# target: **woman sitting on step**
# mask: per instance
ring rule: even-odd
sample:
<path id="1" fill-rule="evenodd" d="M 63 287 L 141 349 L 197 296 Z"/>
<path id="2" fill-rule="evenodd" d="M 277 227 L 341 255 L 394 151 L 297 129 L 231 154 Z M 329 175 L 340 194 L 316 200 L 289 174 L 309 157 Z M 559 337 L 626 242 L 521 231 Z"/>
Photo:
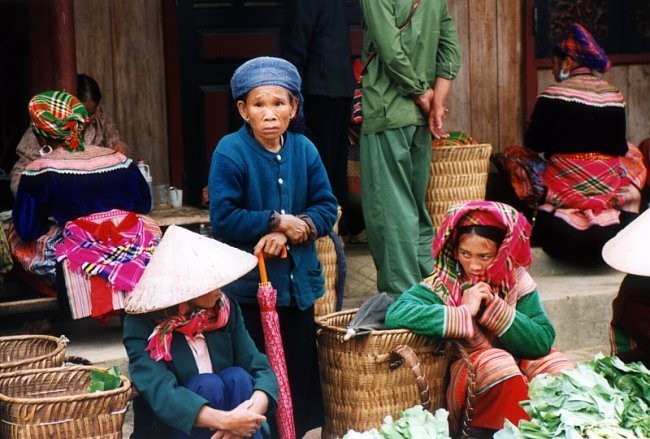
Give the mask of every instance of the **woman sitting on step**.
<path id="1" fill-rule="evenodd" d="M 492 437 L 493 432 L 502 428 L 506 418 L 516 425 L 519 420 L 529 418 L 518 402 L 528 399 L 528 381 L 538 373 L 555 373 L 575 367 L 563 354 L 552 349 L 556 333 L 542 305 L 536 284 L 527 271 L 531 263 L 530 240 L 531 226 L 522 214 L 507 204 L 484 201 L 473 201 L 453 206 L 445 216 L 433 244 L 434 267 L 432 275 L 403 293 L 388 309 L 385 321 L 388 328 L 407 328 L 415 333 L 438 339 L 456 340 L 465 348 L 475 374 L 475 398 L 471 425 L 472 437 Z M 451 430 L 460 429 L 460 422 L 465 410 L 468 371 L 463 359 L 454 359 L 446 398 Z"/>

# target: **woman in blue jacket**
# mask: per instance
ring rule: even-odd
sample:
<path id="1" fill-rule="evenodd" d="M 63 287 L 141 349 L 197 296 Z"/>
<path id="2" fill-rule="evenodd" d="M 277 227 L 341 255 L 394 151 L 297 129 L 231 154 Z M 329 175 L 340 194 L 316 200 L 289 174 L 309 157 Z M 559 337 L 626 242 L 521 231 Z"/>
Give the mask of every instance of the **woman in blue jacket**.
<path id="1" fill-rule="evenodd" d="M 315 146 L 304 136 L 291 130 L 302 123 L 301 80 L 297 70 L 291 63 L 279 58 L 261 57 L 246 62 L 235 71 L 231 81 L 231 87 L 238 111 L 245 123 L 237 132 L 225 136 L 218 144 L 212 158 L 209 180 L 210 217 L 214 233 L 219 240 L 256 255 L 262 252 L 269 257 L 267 264 L 269 280 L 278 293 L 277 306 L 293 403 L 296 432 L 299 437 L 312 428 L 322 425 L 322 404 L 318 372 L 313 304 L 324 292 L 324 280 L 314 240 L 331 232 L 337 213 L 337 203 L 331 189 L 327 174 Z M 256 269 L 224 288 L 226 293 L 240 304 L 246 325 L 260 351 L 265 348 L 256 294 L 260 280 Z M 288 249 L 286 258 L 279 258 L 283 248 Z"/>

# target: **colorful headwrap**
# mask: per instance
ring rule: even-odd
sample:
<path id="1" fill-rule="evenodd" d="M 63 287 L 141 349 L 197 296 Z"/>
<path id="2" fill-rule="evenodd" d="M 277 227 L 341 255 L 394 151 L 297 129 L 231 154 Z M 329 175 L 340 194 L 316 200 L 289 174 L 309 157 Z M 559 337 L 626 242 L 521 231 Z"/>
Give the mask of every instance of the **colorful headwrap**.
<path id="1" fill-rule="evenodd" d="M 35 96 L 29 101 L 28 109 L 31 119 L 32 130 L 38 135 L 50 139 L 63 140 L 65 148 L 70 151 L 84 151 L 84 143 L 83 130 L 87 122 L 88 114 L 84 106 L 74 95 L 61 91 L 46 91 Z"/>
<path id="2" fill-rule="evenodd" d="M 299 125 L 303 119 L 302 106 L 303 98 L 301 94 L 301 78 L 299 73 L 295 66 L 284 59 L 272 57 L 259 57 L 250 60 L 238 67 L 234 73 L 230 84 L 232 93 L 235 100 L 243 99 L 252 89 L 262 86 L 274 85 L 283 87 L 291 92 L 298 100 L 298 108 L 296 121 Z"/>
<path id="3" fill-rule="evenodd" d="M 519 267 L 527 267 L 532 263 L 530 244 L 531 226 L 525 217 L 515 209 L 507 204 L 489 201 L 472 201 L 453 205 L 443 219 L 433 243 L 434 271 L 437 277 L 444 285 L 448 293 L 453 295 L 458 294 L 460 286 L 458 281 L 461 274 L 455 253 L 455 248 L 457 241 L 457 228 L 472 225 L 496 226 L 505 229 L 506 233 L 494 260 L 487 270 L 488 274 L 487 282 L 505 293 L 509 292 L 514 285 L 515 279 L 515 270 Z"/>
<path id="4" fill-rule="evenodd" d="M 603 49 L 594 38 L 583 26 L 578 23 L 574 23 L 568 36 L 562 41 L 558 43 L 554 49 L 554 53 L 562 57 L 570 57 L 580 65 L 604 73 L 610 69 L 611 63 Z"/>

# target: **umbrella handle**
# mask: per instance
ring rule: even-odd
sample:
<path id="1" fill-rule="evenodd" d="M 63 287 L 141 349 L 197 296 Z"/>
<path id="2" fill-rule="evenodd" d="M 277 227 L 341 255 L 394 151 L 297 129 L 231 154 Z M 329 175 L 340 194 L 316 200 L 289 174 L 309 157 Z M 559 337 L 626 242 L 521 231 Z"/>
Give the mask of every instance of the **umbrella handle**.
<path id="1" fill-rule="evenodd" d="M 260 274 L 260 279 L 261 283 L 267 283 L 268 279 L 267 274 L 265 262 L 265 254 L 262 250 L 258 255 L 258 263 Z M 287 258 L 287 251 L 286 246 L 282 246 L 279 258 L 283 259 Z"/>

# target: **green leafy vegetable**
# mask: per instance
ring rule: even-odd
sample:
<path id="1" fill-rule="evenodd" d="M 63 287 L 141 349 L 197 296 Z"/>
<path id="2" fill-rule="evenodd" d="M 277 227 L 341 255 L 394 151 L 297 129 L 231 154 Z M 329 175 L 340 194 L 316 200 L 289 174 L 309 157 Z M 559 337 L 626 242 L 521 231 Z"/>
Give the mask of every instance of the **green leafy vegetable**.
<path id="1" fill-rule="evenodd" d="M 90 393 L 101 391 L 106 391 L 115 389 L 121 386 L 120 370 L 118 366 L 112 366 L 108 371 L 93 369 L 90 372 L 90 383 L 87 391 Z"/>
<path id="2" fill-rule="evenodd" d="M 405 439 L 416 438 L 449 439 L 448 412 L 444 409 L 438 409 L 434 414 L 424 409 L 420 404 L 400 412 L 399 418 L 395 421 L 390 415 L 385 417 L 379 430 L 373 429 L 361 433 L 350 429 L 342 439 Z"/>
<path id="3" fill-rule="evenodd" d="M 612 439 L 645 438 L 650 437 L 650 371 L 641 363 L 623 363 L 617 356 L 604 357 L 601 353 L 591 361 L 579 363 L 574 370 L 564 372 L 558 377 L 545 374 L 535 377 L 529 384 L 529 400 L 520 403 L 530 417 L 530 421 L 520 421 L 517 427 L 506 421 L 504 428 L 495 434 L 494 439 L 579 439 L 584 438 L 595 439 L 608 438 Z"/>

